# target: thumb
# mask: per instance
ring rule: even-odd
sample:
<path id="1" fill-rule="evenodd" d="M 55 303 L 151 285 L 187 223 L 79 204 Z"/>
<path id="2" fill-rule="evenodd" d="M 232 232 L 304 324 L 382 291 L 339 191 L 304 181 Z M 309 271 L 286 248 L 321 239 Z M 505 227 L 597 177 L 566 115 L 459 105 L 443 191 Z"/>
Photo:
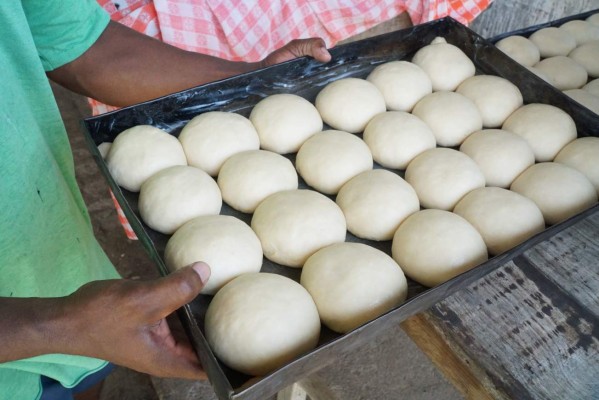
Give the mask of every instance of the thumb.
<path id="1" fill-rule="evenodd" d="M 208 281 L 211 271 L 208 265 L 203 262 L 197 262 L 178 270 L 165 277 L 156 280 L 150 283 L 150 290 L 152 301 L 155 307 L 149 310 L 152 319 L 160 320 L 184 305 L 192 301 L 200 292 Z"/>

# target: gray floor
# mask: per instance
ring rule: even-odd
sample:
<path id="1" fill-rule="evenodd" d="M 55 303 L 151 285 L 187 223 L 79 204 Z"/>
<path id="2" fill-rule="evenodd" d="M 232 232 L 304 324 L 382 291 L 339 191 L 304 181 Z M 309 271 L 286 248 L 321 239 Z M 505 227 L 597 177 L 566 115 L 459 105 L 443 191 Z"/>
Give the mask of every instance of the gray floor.
<path id="1" fill-rule="evenodd" d="M 381 333 L 376 341 L 358 350 L 353 354 L 322 370 L 316 376 L 308 378 L 314 383 L 325 384 L 336 398 L 346 400 L 372 399 L 407 400 L 458 399 L 463 398 L 441 375 L 427 358 L 413 343 L 399 327 Z M 60 88 L 56 88 L 57 99 L 70 135 L 77 166 L 77 175 L 93 219 L 96 235 L 122 275 L 132 279 L 154 277 L 158 275 L 153 266 L 137 242 L 127 240 L 119 224 L 108 193 L 108 188 L 86 148 L 80 132 L 80 120 L 89 113 L 85 100 Z M 473 29 L 487 36 L 547 21 L 599 7 L 599 1 L 550 1 L 496 0 L 489 10 L 472 25 Z M 154 378 L 123 368 L 118 368 L 107 380 L 102 393 L 102 400 L 158 399 L 169 400 L 198 399 L 207 400 L 216 398 L 208 382 L 194 382 L 179 380 Z M 505 18 L 506 14 L 518 16 L 512 19 Z"/>

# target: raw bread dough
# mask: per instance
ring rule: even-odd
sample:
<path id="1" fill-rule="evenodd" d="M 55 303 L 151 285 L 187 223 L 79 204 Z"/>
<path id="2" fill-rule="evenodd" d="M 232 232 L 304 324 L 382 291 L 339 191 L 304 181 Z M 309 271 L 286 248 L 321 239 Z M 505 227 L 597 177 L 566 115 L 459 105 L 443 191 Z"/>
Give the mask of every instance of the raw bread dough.
<path id="1" fill-rule="evenodd" d="M 556 56 L 544 59 L 535 65 L 536 69 L 549 76 L 552 83 L 558 90 L 565 90 L 579 88 L 583 86 L 587 82 L 588 76 L 586 69 L 571 58 L 564 56 Z"/>
<path id="2" fill-rule="evenodd" d="M 381 65 L 375 68 L 366 79 L 375 85 L 383 95 L 388 110 L 403 111 L 409 112 L 418 101 L 426 95 L 432 93 L 432 82 L 426 73 L 419 66 L 407 61 L 393 61 Z"/>
<path id="3" fill-rule="evenodd" d="M 115 139 L 106 158 L 106 162 L 111 175 L 119 186 L 133 192 L 138 192 L 143 182 L 155 173 L 163 169 L 176 165 L 187 165 L 186 156 L 177 138 L 158 128 L 148 125 L 140 125 L 128 129 L 120 133 Z"/>
<path id="4" fill-rule="evenodd" d="M 490 254 L 497 255 L 514 247 L 545 228 L 545 224 L 542 213 L 533 201 L 515 192 L 494 186 L 476 189 L 469 193 L 456 205 L 454 212 L 464 218 L 477 229 L 485 242 Z"/>
<path id="5" fill-rule="evenodd" d="M 373 168 L 373 158 L 368 146 L 358 136 L 345 132 L 333 130 L 328 130 L 314 135 L 303 144 L 296 156 L 296 167 L 299 174 L 311 187 L 325 194 L 336 194 L 346 182 L 358 174 Z"/>
<path id="6" fill-rule="evenodd" d="M 535 75 L 551 85 L 554 86 L 554 81 L 553 83 L 552 77 L 534 67 L 526 67 L 528 70 L 535 74 Z"/>
<path id="7" fill-rule="evenodd" d="M 437 37 L 430 44 L 419 49 L 412 58 L 412 62 L 424 70 L 428 75 L 431 80 L 433 91 L 451 91 L 456 89 L 459 84 L 469 77 L 475 75 L 475 66 L 468 56 L 458 47 L 448 43 L 441 37 Z"/>
<path id="8" fill-rule="evenodd" d="M 207 173 L 197 168 L 189 166 L 174 166 L 160 171 L 153 175 L 142 184 L 138 200 L 139 212 L 144 222 L 151 228 L 165 234 L 171 234 L 187 221 L 202 215 L 215 215 L 220 213 L 222 202 L 221 193 L 217 184 Z"/>
<path id="9" fill-rule="evenodd" d="M 487 186 L 495 186 L 504 188 L 508 188 L 516 177 L 527 168 L 534 164 L 535 160 L 534 154 L 531 148 L 524 138 L 518 135 L 504 130 L 496 129 L 489 129 L 476 132 L 469 136 L 461 145 L 460 150 L 473 159 L 480 169 L 484 176 Z"/>
<path id="10" fill-rule="evenodd" d="M 384 240 L 391 240 L 395 231 L 399 225 L 406 217 L 419 210 L 419 201 L 415 191 L 408 183 L 395 173 L 381 169 L 377 169 L 361 173 L 346 183 L 339 192 L 336 198 L 337 203 L 345 215 L 348 230 L 356 236 L 361 238 L 379 241 Z"/>
<path id="11" fill-rule="evenodd" d="M 435 136 L 438 145 L 449 147 L 456 146 L 462 143 L 465 138 L 475 131 L 482 129 L 483 125 L 482 117 L 479 110 L 474 102 L 466 97 L 458 93 L 441 91 L 443 92 L 436 92 L 426 96 L 416 104 L 412 112 L 429 126 Z"/>
<path id="12" fill-rule="evenodd" d="M 591 93 L 596 96 L 599 96 L 599 79 L 595 79 L 591 81 L 584 86 L 583 89 Z"/>
<path id="13" fill-rule="evenodd" d="M 599 137 L 583 137 L 575 140 L 565 146 L 555 158 L 555 162 L 567 165 L 577 170 L 585 175 L 592 182 L 599 195 Z"/>
<path id="14" fill-rule="evenodd" d="M 415 189 L 421 204 L 424 208 L 432 208 L 444 210 L 452 210 L 459 200 L 467 193 L 476 188 L 485 186 L 485 177 L 475 162 L 465 154 L 456 150 L 445 148 L 435 148 L 424 152 L 418 156 L 409 164 L 405 174 L 406 181 Z"/>
<path id="15" fill-rule="evenodd" d="M 233 155 L 223 164 L 218 177 L 218 184 L 221 190 L 224 201 L 236 210 L 246 213 L 253 213 L 260 202 L 270 195 L 280 191 L 298 189 L 298 177 L 294 167 L 290 160 L 276 153 L 264 150 L 251 150 Z"/>
<path id="16" fill-rule="evenodd" d="M 513 183 L 510 189 L 527 197 L 536 203 L 543 214 L 546 224 L 553 225 L 577 214 L 597 202 L 597 193 L 592 183 L 586 178 L 584 174 L 569 166 L 553 162 L 546 162 L 533 165 L 521 174 Z"/>
<path id="17" fill-rule="evenodd" d="M 467 79 L 459 85 L 456 92 L 465 96 L 474 102 L 478 108 L 482 117 L 484 127 L 493 128 L 500 127 L 508 116 L 523 104 L 523 98 L 521 93 L 517 86 L 505 79 L 497 76 L 487 75 L 478 75 Z"/>
<path id="18" fill-rule="evenodd" d="M 106 159 L 112 145 L 112 143 L 110 142 L 103 142 L 97 146 L 102 159 Z"/>
<path id="19" fill-rule="evenodd" d="M 566 31 L 563 30 L 556 27 L 546 27 L 548 28 L 543 28 L 533 33 L 529 39 L 536 45 L 539 50 L 541 58 L 545 58 L 557 56 L 567 56 L 576 46 L 576 41 L 574 37 Z"/>
<path id="20" fill-rule="evenodd" d="M 203 261 L 211 267 L 211 276 L 201 293 L 206 294 L 214 294 L 224 285 L 236 276 L 250 272 L 258 272 L 261 268 L 263 259 L 261 246 L 258 238 L 247 224 L 235 217 L 223 215 L 211 215 L 197 217 L 184 224 L 173 234 L 167 243 L 165 250 L 165 262 L 171 271 L 184 267 L 194 262 Z"/>
<path id="21" fill-rule="evenodd" d="M 488 254 L 483 239 L 473 226 L 460 216 L 451 212 L 439 210 L 422 210 L 408 217 L 400 226 L 394 236 L 392 246 L 392 255 L 395 261 L 400 265 L 407 276 L 423 285 L 431 287 L 444 282 L 474 267 L 488 259 Z"/>
<path id="22" fill-rule="evenodd" d="M 364 130 L 363 139 L 370 149 L 375 161 L 387 168 L 400 169 L 405 169 L 410 161 L 416 156 L 426 150 L 436 147 L 436 139 L 430 128 L 419 118 L 407 112 L 395 111 L 390 111 L 376 115 L 369 123 Z"/>
<path id="23" fill-rule="evenodd" d="M 321 248 L 331 244 L 344 241 L 346 234 L 346 222 L 342 211 L 335 202 L 320 193 L 310 190 L 290 190 L 276 193 L 268 197 L 258 205 L 253 215 L 251 223 L 252 228 L 260 239 L 265 256 L 273 262 L 292 267 L 302 267 L 308 257 Z"/>
<path id="24" fill-rule="evenodd" d="M 289 362 L 298 356 L 316 347 L 320 333 L 320 322 L 317 309 L 310 295 L 300 284 L 284 276 L 268 273 L 251 273 L 242 275 L 228 283 L 212 300 L 206 312 L 205 323 L 206 338 L 211 348 L 219 359 L 228 366 L 247 375 L 264 375 Z"/>
<path id="25" fill-rule="evenodd" d="M 597 41 L 588 42 L 579 46 L 570 53 L 569 57 L 584 67 L 588 74 L 592 78 L 599 78 L 599 40 L 595 40 Z"/>
<path id="26" fill-rule="evenodd" d="M 256 128 L 260 139 L 261 148 L 281 154 L 295 153 L 309 137 L 323 129 L 323 120 L 314 105 L 307 100 L 297 95 L 291 94 L 277 94 L 266 97 L 253 108 L 249 118 Z"/>
<path id="27" fill-rule="evenodd" d="M 230 112 L 211 111 L 195 117 L 187 123 L 179 135 L 179 139 L 187 156 L 188 164 L 203 170 L 212 176 L 216 176 L 225 160 L 234 154 L 248 150 L 258 149 L 260 145 L 257 132 L 251 122 L 241 115 Z"/>
<path id="28" fill-rule="evenodd" d="M 558 28 L 565 31 L 574 37 L 576 41 L 577 47 L 585 43 L 595 40 L 599 40 L 599 27 L 596 26 L 586 21 L 580 20 L 574 20 L 565 23 Z"/>
<path id="29" fill-rule="evenodd" d="M 518 63 L 528 67 L 533 65 L 540 61 L 540 52 L 537 46 L 527 38 L 517 35 L 504 38 L 496 43 L 496 47 Z"/>
<path id="30" fill-rule="evenodd" d="M 345 78 L 332 82 L 320 91 L 315 100 L 315 105 L 323 119 L 331 128 L 353 133 L 362 132 L 367 124 L 375 115 L 386 111 L 385 99 L 383 95 L 375 85 L 367 80 L 355 78 Z"/>
<path id="31" fill-rule="evenodd" d="M 586 90 L 582 89 L 573 89 L 562 92 L 574 100 L 592 111 L 597 114 L 599 114 L 599 97 L 593 94 Z"/>
<path id="32" fill-rule="evenodd" d="M 590 23 L 592 23 L 591 24 L 599 27 L 599 13 L 597 13 L 590 16 L 585 20 Z"/>
<path id="33" fill-rule="evenodd" d="M 565 112 L 557 107 L 545 104 L 533 103 L 524 106 L 515 111 L 503 124 L 502 129 L 515 133 L 523 137 L 531 147 L 535 155 L 535 161 L 540 162 L 551 161 L 563 147 L 577 137 L 576 126 L 573 119 Z"/>
<path id="34" fill-rule="evenodd" d="M 402 303 L 407 298 L 407 281 L 403 272 L 394 260 L 382 251 L 361 243 L 338 243 L 319 250 L 307 260 L 302 270 L 300 283 L 308 290 L 315 302 L 321 319 L 324 325 L 339 333 L 346 333 L 365 323 L 370 321 Z"/>

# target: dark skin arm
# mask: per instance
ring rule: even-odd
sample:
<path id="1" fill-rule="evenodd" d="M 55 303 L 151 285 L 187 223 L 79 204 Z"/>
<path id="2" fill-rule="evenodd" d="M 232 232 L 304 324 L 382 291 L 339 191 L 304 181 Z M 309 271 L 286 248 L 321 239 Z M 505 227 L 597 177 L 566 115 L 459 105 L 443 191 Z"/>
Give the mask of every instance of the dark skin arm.
<path id="1" fill-rule="evenodd" d="M 0 337 L 2 342 L 9 345 L 0 346 L 0 363 L 50 353 L 74 354 L 104 359 L 154 376 L 204 379 L 205 374 L 190 345 L 186 341 L 178 342 L 172 334 L 165 318 L 170 314 L 197 296 L 207 280 L 210 273 L 209 267 L 203 263 L 195 263 L 166 277 L 151 281 L 114 280 L 90 282 L 69 296 L 57 298 L 0 298 Z"/>
<path id="2" fill-rule="evenodd" d="M 111 22 L 105 31 L 91 48 L 81 56 L 70 63 L 47 73 L 50 79 L 75 92 L 115 106 L 125 106 L 148 100 L 202 84 L 222 79 L 306 55 L 327 63 L 331 57 L 321 39 L 309 39 L 295 40 L 257 63 L 233 62 L 209 56 L 182 50 L 141 34 L 117 23 Z"/>

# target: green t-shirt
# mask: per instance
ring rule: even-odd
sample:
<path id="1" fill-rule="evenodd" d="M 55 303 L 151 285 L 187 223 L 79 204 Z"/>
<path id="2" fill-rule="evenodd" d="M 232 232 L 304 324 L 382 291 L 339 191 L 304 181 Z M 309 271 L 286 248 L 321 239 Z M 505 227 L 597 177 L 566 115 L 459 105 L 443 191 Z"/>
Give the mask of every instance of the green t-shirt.
<path id="1" fill-rule="evenodd" d="M 0 284 L 0 297 L 55 297 L 70 294 L 86 282 L 119 276 L 94 237 L 89 217 L 75 179 L 73 160 L 65 129 L 45 73 L 76 59 L 92 45 L 107 26 L 110 17 L 92 0 L 0 0 Z M 104 361 L 84 357 L 53 354 L 0 364 L 0 399 L 37 399 L 40 394 L 40 373 L 59 380 L 66 386 L 73 386 L 90 373 L 104 367 Z"/>

